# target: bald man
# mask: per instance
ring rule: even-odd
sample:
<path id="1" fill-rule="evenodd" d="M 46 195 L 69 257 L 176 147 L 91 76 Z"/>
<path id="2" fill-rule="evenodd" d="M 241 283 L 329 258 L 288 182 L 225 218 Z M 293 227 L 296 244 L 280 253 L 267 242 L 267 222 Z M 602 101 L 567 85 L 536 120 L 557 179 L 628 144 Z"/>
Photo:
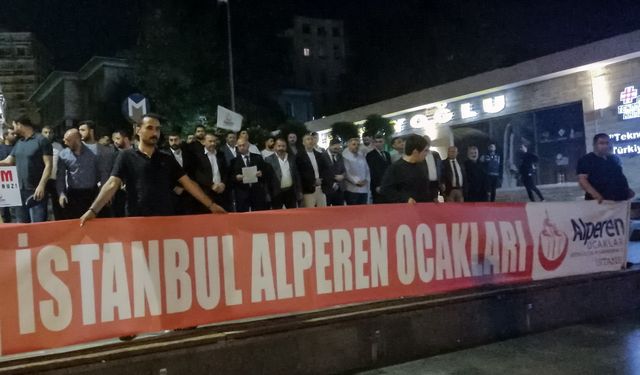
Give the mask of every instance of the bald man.
<path id="1" fill-rule="evenodd" d="M 87 211 L 97 194 L 98 188 L 98 182 L 102 176 L 100 176 L 98 165 L 98 157 L 82 142 L 80 132 L 76 129 L 69 129 L 64 136 L 64 144 L 69 147 L 64 149 L 59 154 L 57 171 L 56 186 L 59 199 L 59 203 L 62 208 L 64 219 L 76 219 L 81 217 L 83 213 Z"/>

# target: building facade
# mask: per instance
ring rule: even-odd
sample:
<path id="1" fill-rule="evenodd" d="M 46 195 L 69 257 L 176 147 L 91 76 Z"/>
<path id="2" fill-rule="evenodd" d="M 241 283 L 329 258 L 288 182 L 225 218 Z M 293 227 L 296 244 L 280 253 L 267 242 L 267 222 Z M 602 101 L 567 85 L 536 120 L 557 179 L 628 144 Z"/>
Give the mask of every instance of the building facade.
<path id="1" fill-rule="evenodd" d="M 346 47 L 343 21 L 331 19 L 320 19 L 297 16 L 293 22 L 293 27 L 286 32 L 286 36 L 291 40 L 291 60 L 293 72 L 293 87 L 310 91 L 313 96 L 313 102 L 316 114 L 324 114 L 340 92 L 341 77 L 346 73 Z"/>
<path id="2" fill-rule="evenodd" d="M 128 125 L 121 109 L 123 101 L 132 93 L 129 87 L 130 78 L 133 70 L 126 60 L 122 59 L 102 57 L 94 57 L 77 72 L 70 72 L 54 71 L 47 78 L 35 91 L 29 99 L 37 109 L 40 115 L 41 123 L 52 126 L 57 134 L 61 135 L 66 129 L 76 126 L 79 121 L 86 120 L 94 120 L 98 128 L 98 133 L 102 135 L 109 135 L 112 130 Z"/>
<path id="3" fill-rule="evenodd" d="M 309 129 L 328 134 L 331 124 L 340 121 L 360 122 L 368 115 L 374 113 L 381 114 L 393 121 L 397 134 L 419 133 L 429 135 L 438 151 L 445 156 L 448 145 L 457 145 L 463 161 L 468 146 L 477 146 L 482 154 L 490 143 L 496 144 L 503 161 L 502 172 L 502 190 L 519 189 L 520 183 L 517 177 L 518 147 L 523 144 L 539 156 L 537 182 L 549 189 L 555 189 L 567 193 L 558 195 L 564 199 L 578 198 L 581 194 L 577 186 L 576 166 L 578 158 L 592 150 L 592 137 L 598 133 L 608 133 L 612 141 L 612 152 L 620 158 L 632 188 L 640 193 L 640 119 L 640 104 L 638 100 L 640 83 L 640 30 L 515 65 L 351 110 L 307 123 Z"/>
<path id="4" fill-rule="evenodd" d="M 8 121 L 22 114 L 30 114 L 31 110 L 27 99 L 44 80 L 51 70 L 51 59 L 45 48 L 38 42 L 33 33 L 25 32 L 14 32 L 0 31 L 0 85 L 5 104 L 4 118 Z"/>

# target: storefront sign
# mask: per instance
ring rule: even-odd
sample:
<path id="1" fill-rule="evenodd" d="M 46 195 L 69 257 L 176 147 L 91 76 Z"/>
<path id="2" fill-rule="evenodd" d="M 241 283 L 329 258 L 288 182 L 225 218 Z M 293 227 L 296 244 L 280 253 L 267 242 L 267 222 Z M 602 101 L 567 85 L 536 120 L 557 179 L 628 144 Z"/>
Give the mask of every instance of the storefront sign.
<path id="1" fill-rule="evenodd" d="M 608 135 L 612 144 L 612 150 L 613 154 L 618 155 L 635 155 L 640 154 L 640 131 L 633 132 L 629 131 L 622 133 L 613 133 Z"/>
<path id="2" fill-rule="evenodd" d="M 0 284 L 3 288 L 3 304 L 0 310 L 0 355 L 58 347 L 136 333 L 159 331 L 243 319 L 306 312 L 358 303 L 436 294 L 488 285 L 503 285 L 582 274 L 620 270 L 626 264 L 629 202 L 593 202 L 489 204 L 435 204 L 364 206 L 353 212 L 335 207 L 235 214 L 145 218 L 99 219 L 80 227 L 77 220 L 0 226 Z"/>
<path id="3" fill-rule="evenodd" d="M 640 102 L 637 101 L 638 97 L 638 90 L 633 86 L 627 86 L 620 94 L 620 100 L 622 104 L 618 106 L 618 114 L 621 115 L 623 120 L 627 120 L 631 119 L 640 118 Z"/>
<path id="4" fill-rule="evenodd" d="M 506 108 L 506 99 L 504 94 L 479 100 L 473 100 L 465 102 L 449 103 L 443 102 L 434 104 L 421 111 L 408 116 L 404 116 L 393 119 L 395 130 L 398 134 L 408 129 L 423 129 L 428 133 L 434 130 L 437 125 L 446 124 L 456 119 L 469 120 L 476 118 L 484 114 L 498 114 Z"/>

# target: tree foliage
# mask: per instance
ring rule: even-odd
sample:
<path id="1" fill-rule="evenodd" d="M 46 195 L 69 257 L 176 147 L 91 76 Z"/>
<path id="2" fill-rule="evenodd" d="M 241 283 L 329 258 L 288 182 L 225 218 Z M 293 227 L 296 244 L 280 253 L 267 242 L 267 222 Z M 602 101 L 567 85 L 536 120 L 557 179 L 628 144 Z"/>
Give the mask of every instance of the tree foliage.
<path id="1" fill-rule="evenodd" d="M 343 143 L 348 141 L 350 139 L 359 137 L 358 127 L 354 123 L 350 122 L 337 122 L 332 125 L 331 130 L 331 135 L 332 139 L 339 138 Z"/>

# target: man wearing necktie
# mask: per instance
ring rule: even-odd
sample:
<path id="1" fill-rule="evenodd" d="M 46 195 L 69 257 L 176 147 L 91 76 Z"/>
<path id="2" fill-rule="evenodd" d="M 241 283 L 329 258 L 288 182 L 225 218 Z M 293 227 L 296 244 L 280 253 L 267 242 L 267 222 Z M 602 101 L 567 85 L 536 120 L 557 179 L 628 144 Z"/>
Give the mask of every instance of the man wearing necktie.
<path id="1" fill-rule="evenodd" d="M 444 192 L 445 202 L 464 202 L 463 193 L 463 188 L 464 184 L 463 177 L 463 171 L 460 164 L 457 162 L 458 151 L 457 147 L 453 146 L 448 148 L 448 158 L 443 161 L 442 183 L 445 187 Z"/>
<path id="2" fill-rule="evenodd" d="M 266 181 L 268 181 L 269 167 L 264 161 L 261 155 L 249 152 L 249 142 L 244 138 L 239 138 L 236 143 L 237 153 L 237 157 L 231 162 L 231 174 L 233 182 L 236 202 L 236 212 L 258 211 L 267 209 L 267 190 Z M 247 183 L 243 182 L 243 168 L 252 166 L 257 166 L 257 172 L 258 182 L 254 183 Z"/>
<path id="3" fill-rule="evenodd" d="M 325 154 L 330 163 L 331 188 L 327 195 L 327 204 L 330 206 L 343 206 L 345 203 L 344 193 L 346 185 L 345 182 L 345 167 L 342 156 L 342 141 L 338 138 L 332 139 L 329 147 L 326 151 Z"/>
<path id="4" fill-rule="evenodd" d="M 383 198 L 380 192 L 380 186 L 386 170 L 391 164 L 391 155 L 386 151 L 384 151 L 385 140 L 383 135 L 377 134 L 374 138 L 373 144 L 374 148 L 366 156 L 367 163 L 369 167 L 371 177 L 370 188 L 372 196 L 372 200 L 374 204 L 383 203 Z"/>

